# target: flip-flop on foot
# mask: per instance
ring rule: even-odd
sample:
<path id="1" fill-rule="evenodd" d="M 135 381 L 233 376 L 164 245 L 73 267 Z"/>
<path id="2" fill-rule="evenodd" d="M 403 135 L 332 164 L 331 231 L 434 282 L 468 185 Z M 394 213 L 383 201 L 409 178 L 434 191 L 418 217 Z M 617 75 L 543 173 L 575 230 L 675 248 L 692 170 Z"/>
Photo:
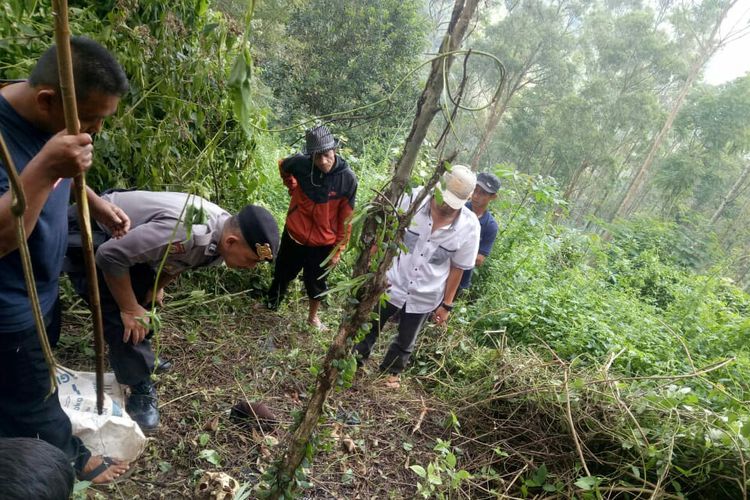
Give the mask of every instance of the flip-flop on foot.
<path id="1" fill-rule="evenodd" d="M 129 473 L 129 464 L 107 456 L 101 456 L 101 463 L 87 472 L 82 472 L 78 474 L 78 479 L 84 481 L 89 481 L 93 484 L 107 484 L 116 482 L 125 478 L 128 471 Z M 89 460 L 94 460 L 98 457 L 93 457 Z"/>

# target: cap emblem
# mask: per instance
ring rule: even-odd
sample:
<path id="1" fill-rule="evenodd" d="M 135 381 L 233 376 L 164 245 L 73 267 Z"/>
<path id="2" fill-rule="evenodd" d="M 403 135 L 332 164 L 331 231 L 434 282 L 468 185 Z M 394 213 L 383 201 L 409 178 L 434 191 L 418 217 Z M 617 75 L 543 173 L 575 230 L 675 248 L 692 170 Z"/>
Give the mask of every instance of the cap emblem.
<path id="1" fill-rule="evenodd" d="M 262 260 L 273 260 L 273 254 L 270 245 L 267 243 L 261 244 L 256 242 L 255 246 L 255 250 L 258 256 Z"/>

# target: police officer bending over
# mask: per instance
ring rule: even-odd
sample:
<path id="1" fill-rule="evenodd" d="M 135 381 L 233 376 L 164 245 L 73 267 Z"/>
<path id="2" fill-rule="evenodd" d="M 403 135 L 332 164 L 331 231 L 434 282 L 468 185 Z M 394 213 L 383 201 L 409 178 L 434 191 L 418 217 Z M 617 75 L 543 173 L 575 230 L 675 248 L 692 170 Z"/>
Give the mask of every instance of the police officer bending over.
<path id="1" fill-rule="evenodd" d="M 253 268 L 258 262 L 271 260 L 276 256 L 279 244 L 279 232 L 276 222 L 267 210 L 259 206 L 247 205 L 234 217 L 217 205 L 194 195 L 172 192 L 122 191 L 106 194 L 101 197 L 123 210 L 131 220 L 131 230 L 119 239 L 111 238 L 100 244 L 96 252 L 96 262 L 98 267 L 105 338 L 109 346 L 110 363 L 119 383 L 131 386 L 125 409 L 146 434 L 159 426 L 157 395 L 150 377 L 155 368 L 155 357 L 150 344 L 147 312 L 156 287 L 156 303 L 162 303 L 164 287 L 185 270 L 197 267 L 219 265 L 223 260 L 229 268 Z M 77 233 L 73 229 L 68 252 L 71 280 L 81 296 L 87 299 L 87 284 L 80 249 L 76 248 Z M 168 254 L 157 284 L 154 282 L 164 254 Z M 186 226 L 185 220 L 193 222 L 190 232 Z M 106 237 L 112 235 L 103 227 Z"/>

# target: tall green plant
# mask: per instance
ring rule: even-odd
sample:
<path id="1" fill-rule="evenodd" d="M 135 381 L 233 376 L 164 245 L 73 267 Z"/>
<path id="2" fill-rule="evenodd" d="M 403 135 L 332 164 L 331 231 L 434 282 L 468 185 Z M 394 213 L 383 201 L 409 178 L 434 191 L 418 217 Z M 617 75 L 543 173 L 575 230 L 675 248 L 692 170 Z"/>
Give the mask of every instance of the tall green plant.
<path id="1" fill-rule="evenodd" d="M 259 102 L 254 80 L 241 79 L 242 101 L 253 105 L 235 109 L 232 93 L 231 67 L 239 56 L 245 75 L 250 65 L 249 46 L 240 28 L 209 8 L 207 0 L 179 0 L 175 2 L 144 1 L 135 2 L 122 1 L 105 3 L 78 1 L 71 13 L 72 31 L 98 40 L 113 51 L 125 69 L 131 83 L 131 89 L 119 111 L 109 122 L 95 144 L 96 164 L 90 175 L 91 184 L 97 188 L 122 187 L 188 191 L 208 197 L 232 208 L 258 197 L 257 188 L 267 181 L 278 153 L 272 137 L 245 134 L 241 125 L 251 121 L 265 123 L 271 112 Z M 24 77 L 40 52 L 50 44 L 49 9 L 44 3 L 12 2 L 1 6 L 10 22 L 0 22 L 0 61 L 13 61 L 4 68 L 7 77 Z"/>

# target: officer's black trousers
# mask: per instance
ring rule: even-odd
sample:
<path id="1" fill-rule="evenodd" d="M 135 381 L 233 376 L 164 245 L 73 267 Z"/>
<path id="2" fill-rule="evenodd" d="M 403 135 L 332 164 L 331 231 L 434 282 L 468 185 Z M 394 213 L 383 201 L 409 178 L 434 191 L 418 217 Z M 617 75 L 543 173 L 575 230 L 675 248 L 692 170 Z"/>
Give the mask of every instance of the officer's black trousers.
<path id="1" fill-rule="evenodd" d="M 104 336 L 109 348 L 109 356 L 110 364 L 118 382 L 127 385 L 136 385 L 149 379 L 150 375 L 153 371 L 155 357 L 148 338 L 136 345 L 123 342 L 124 327 L 120 315 L 119 307 L 107 286 L 100 271 L 98 270 L 100 297 L 103 318 Z M 151 268 L 144 264 L 138 264 L 130 268 L 130 274 L 133 290 L 139 303 L 143 304 L 146 309 L 150 309 L 150 304 L 144 304 L 146 293 L 153 288 L 155 280 L 155 274 Z M 86 275 L 76 266 L 76 272 L 69 272 L 69 276 L 76 290 L 81 297 L 88 301 L 88 289 Z M 68 257 L 72 256 L 69 250 Z"/>

